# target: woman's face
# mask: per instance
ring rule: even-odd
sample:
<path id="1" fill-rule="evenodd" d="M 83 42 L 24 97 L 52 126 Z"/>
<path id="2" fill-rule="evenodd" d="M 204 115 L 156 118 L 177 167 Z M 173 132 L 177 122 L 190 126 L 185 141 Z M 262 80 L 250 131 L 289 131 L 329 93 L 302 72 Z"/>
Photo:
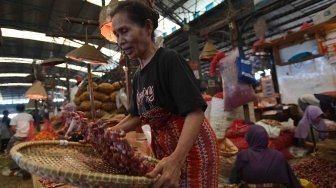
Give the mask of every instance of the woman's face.
<path id="1" fill-rule="evenodd" d="M 124 50 L 126 55 L 131 59 L 141 58 L 146 50 L 148 49 L 149 44 L 151 41 L 151 31 L 149 27 L 140 27 L 140 26 L 129 19 L 128 18 L 127 13 L 123 13 L 121 12 L 113 16 L 112 20 L 113 32 L 117 38 L 117 41 L 120 47 Z"/>

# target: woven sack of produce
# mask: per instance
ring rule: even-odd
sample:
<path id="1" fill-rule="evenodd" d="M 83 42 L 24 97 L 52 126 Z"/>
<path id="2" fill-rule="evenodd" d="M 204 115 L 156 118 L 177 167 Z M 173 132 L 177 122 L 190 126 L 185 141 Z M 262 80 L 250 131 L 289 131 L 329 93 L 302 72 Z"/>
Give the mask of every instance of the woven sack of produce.
<path id="1" fill-rule="evenodd" d="M 86 101 L 90 100 L 90 93 L 88 91 L 84 91 L 86 92 L 83 92 L 79 98 L 80 98 L 80 101 Z"/>
<path id="2" fill-rule="evenodd" d="M 113 86 L 113 91 L 115 91 L 121 89 L 121 83 L 119 82 L 115 82 L 111 85 Z"/>
<path id="3" fill-rule="evenodd" d="M 220 176 L 227 177 L 229 177 L 235 161 L 236 159 L 236 155 L 238 152 L 238 148 L 232 143 L 230 139 L 226 138 L 220 142 L 220 159 L 219 164 L 220 162 L 219 168 Z"/>
<path id="4" fill-rule="evenodd" d="M 239 149 L 239 151 L 246 149 L 248 149 L 248 144 L 243 136 L 242 137 L 238 137 L 230 138 L 230 139 L 235 146 Z"/>
<path id="5" fill-rule="evenodd" d="M 114 91 L 114 86 L 113 88 L 112 84 L 108 83 L 102 83 L 98 85 L 98 91 L 100 91 L 100 92 L 108 94 Z"/>
<path id="6" fill-rule="evenodd" d="M 232 124 L 226 131 L 225 137 L 229 138 L 244 137 L 244 136 L 247 132 L 249 128 L 249 125 L 245 124 L 243 120 L 237 120 L 239 119 L 235 120 L 234 121 Z"/>
<path id="7" fill-rule="evenodd" d="M 96 115 L 95 113 L 96 117 L 97 118 L 102 118 L 106 113 L 107 115 L 107 112 L 103 110 L 99 109 L 97 110 L 96 111 Z"/>
<path id="8" fill-rule="evenodd" d="M 84 84 L 80 84 L 77 92 L 75 95 L 76 97 L 80 97 L 85 91 L 87 91 L 86 85 Z"/>
<path id="9" fill-rule="evenodd" d="M 230 139 L 226 138 L 220 142 L 220 153 L 223 157 L 224 156 L 228 157 L 236 155 L 238 153 L 238 149 L 233 143 Z"/>
<path id="10" fill-rule="evenodd" d="M 101 109 L 106 110 L 104 111 L 110 112 L 116 109 L 116 104 L 112 102 L 104 102 L 101 107 Z"/>
<path id="11" fill-rule="evenodd" d="M 94 91 L 94 99 L 97 100 L 102 101 L 100 102 L 105 102 L 109 100 L 109 96 L 105 94 L 100 92 Z"/>
<path id="12" fill-rule="evenodd" d="M 124 106 L 122 106 L 122 107 L 116 110 L 116 114 L 128 114 L 128 112 Z"/>
<path id="13" fill-rule="evenodd" d="M 96 82 L 92 82 L 92 86 L 94 91 L 97 91 L 98 89 L 98 84 Z M 87 85 L 87 91 L 89 91 L 89 85 Z"/>
<path id="14" fill-rule="evenodd" d="M 116 96 L 118 95 L 119 91 L 115 91 L 110 94 L 110 99 L 112 102 L 116 102 Z"/>
<path id="15" fill-rule="evenodd" d="M 91 105 L 90 101 L 85 101 L 81 102 L 81 103 L 79 107 L 79 110 L 84 111 L 89 111 L 91 109 Z M 100 109 L 102 104 L 100 101 L 95 100 L 94 102 L 95 108 L 96 109 Z"/>
<path id="16" fill-rule="evenodd" d="M 81 102 L 79 97 L 75 97 L 73 101 L 76 105 L 77 106 L 79 106 Z"/>
<path id="17" fill-rule="evenodd" d="M 91 111 L 85 111 L 83 112 L 85 117 L 90 119 L 91 117 L 92 119 Z"/>

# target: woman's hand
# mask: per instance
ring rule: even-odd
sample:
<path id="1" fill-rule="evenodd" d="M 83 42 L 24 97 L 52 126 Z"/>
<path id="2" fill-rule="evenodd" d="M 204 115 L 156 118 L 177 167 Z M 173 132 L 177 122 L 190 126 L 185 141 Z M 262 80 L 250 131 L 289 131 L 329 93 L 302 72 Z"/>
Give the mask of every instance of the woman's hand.
<path id="1" fill-rule="evenodd" d="M 180 187 L 180 180 L 181 170 L 183 166 L 183 163 L 182 163 L 171 155 L 169 156 L 164 158 L 158 163 L 154 169 L 154 170 L 147 174 L 147 176 L 153 178 L 158 177 L 157 181 L 154 183 L 153 188 L 176 188 Z"/>
<path id="2" fill-rule="evenodd" d="M 116 125 L 112 127 L 107 128 L 107 130 L 111 131 L 122 130 L 126 132 L 127 134 L 127 132 L 136 130 L 137 127 L 141 125 L 141 121 L 139 117 L 135 116 L 128 115 Z"/>

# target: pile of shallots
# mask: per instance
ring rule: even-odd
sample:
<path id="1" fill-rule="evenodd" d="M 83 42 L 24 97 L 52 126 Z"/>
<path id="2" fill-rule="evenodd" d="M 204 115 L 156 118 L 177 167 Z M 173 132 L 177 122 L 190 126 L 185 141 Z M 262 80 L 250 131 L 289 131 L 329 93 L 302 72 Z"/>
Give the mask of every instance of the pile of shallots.
<path id="1" fill-rule="evenodd" d="M 298 178 L 302 178 L 308 180 L 317 186 L 317 187 L 322 188 L 336 187 L 336 173 L 335 168 L 336 170 L 336 163 L 331 161 L 326 160 L 319 157 L 312 157 L 312 158 L 304 160 L 292 166 L 294 172 Z"/>
<path id="2" fill-rule="evenodd" d="M 105 124 L 102 120 L 98 120 L 94 122 L 90 122 L 85 118 L 80 119 L 80 126 L 82 133 L 84 137 L 84 141 L 91 144 L 98 154 L 100 154 L 104 160 L 119 171 L 120 173 L 130 175 L 142 176 L 154 169 L 155 165 L 154 163 L 150 162 L 141 154 L 131 147 L 127 140 L 125 136 L 125 132 L 121 130 L 122 131 L 111 131 L 106 128 Z"/>

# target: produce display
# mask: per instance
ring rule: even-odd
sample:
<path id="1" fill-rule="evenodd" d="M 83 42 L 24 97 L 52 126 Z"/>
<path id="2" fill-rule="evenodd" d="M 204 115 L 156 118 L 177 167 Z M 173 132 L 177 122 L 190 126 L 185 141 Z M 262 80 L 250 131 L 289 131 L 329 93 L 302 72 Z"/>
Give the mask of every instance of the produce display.
<path id="1" fill-rule="evenodd" d="M 96 113 L 96 118 L 101 118 L 106 115 L 113 114 L 127 113 L 126 109 L 122 107 L 121 108 L 117 108 L 116 103 L 116 98 L 121 88 L 121 83 L 119 82 L 115 82 L 111 84 L 109 83 L 102 83 L 98 84 L 94 82 L 93 83 L 93 88 L 94 102 Z M 74 103 L 76 104 L 78 112 L 79 111 L 83 111 L 86 117 L 91 118 L 91 114 L 90 111 L 91 109 L 90 96 L 87 83 L 83 83 L 79 88 L 78 91 L 75 96 Z"/>
<path id="2" fill-rule="evenodd" d="M 84 136 L 84 141 L 91 144 L 98 154 L 100 154 L 105 161 L 110 164 L 119 171 L 123 174 L 131 175 L 142 176 L 151 171 L 155 167 L 154 163 L 148 162 L 142 154 L 131 147 L 126 138 L 126 135 L 124 131 L 109 131 L 107 128 L 107 124 L 103 120 L 99 120 L 95 122 L 89 122 L 87 118 L 82 118 L 79 124 L 82 131 L 82 135 Z"/>
<path id="3" fill-rule="evenodd" d="M 318 187 L 323 188 L 331 187 L 335 187 L 336 185 L 335 176 L 336 178 L 336 163 L 334 162 L 323 159 L 317 156 L 304 160 L 292 166 L 293 170 L 297 177 L 306 179 L 310 181 Z"/>
<path id="4" fill-rule="evenodd" d="M 57 140 L 58 138 L 58 134 L 53 131 L 42 131 L 40 132 L 35 135 L 34 136 L 32 139 L 32 141 L 49 140 Z"/>

